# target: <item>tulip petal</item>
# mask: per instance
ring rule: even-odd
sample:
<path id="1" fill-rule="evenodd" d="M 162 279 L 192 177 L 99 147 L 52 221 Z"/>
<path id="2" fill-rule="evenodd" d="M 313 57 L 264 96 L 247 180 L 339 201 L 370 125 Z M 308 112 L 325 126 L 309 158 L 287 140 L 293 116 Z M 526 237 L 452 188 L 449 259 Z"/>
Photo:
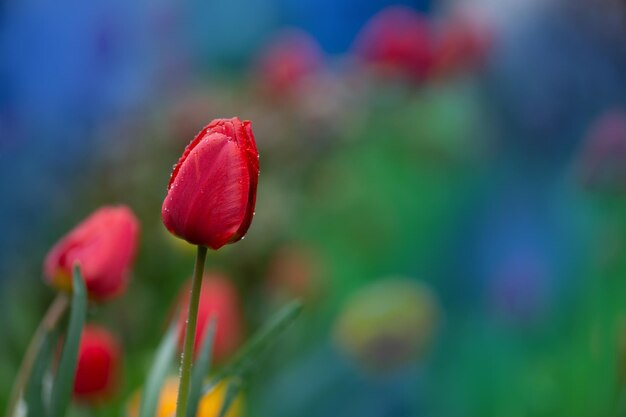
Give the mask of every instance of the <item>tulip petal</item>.
<path id="1" fill-rule="evenodd" d="M 231 243 L 239 240 L 245 235 L 251 224 L 254 214 L 254 210 L 256 203 L 256 192 L 258 183 L 259 169 L 259 157 L 250 123 L 248 120 L 243 123 L 246 141 L 244 150 L 247 163 L 250 181 L 248 200 L 248 203 L 244 217 L 244 220 L 235 234 L 230 241 Z"/>
<path id="2" fill-rule="evenodd" d="M 71 267 L 76 262 L 80 262 L 85 281 L 90 298 L 102 300 L 110 298 L 122 292 L 127 284 L 128 270 L 134 257 L 138 239 L 139 227 L 137 220 L 131 210 L 124 206 L 100 208 L 77 226 L 54 246 L 47 256 L 44 265 L 44 272 L 49 282 L 60 289 L 69 291 L 72 287 L 71 280 Z"/>
<path id="3" fill-rule="evenodd" d="M 237 231 L 245 217 L 249 199 L 250 179 L 248 164 L 237 142 L 222 134 L 212 133 L 202 139 L 190 151 L 178 169 L 164 203 L 162 212 L 165 225 L 171 231 L 183 236 L 189 243 L 206 245 L 216 250 L 226 244 Z"/>
<path id="4" fill-rule="evenodd" d="M 216 119 L 204 128 L 186 148 L 174 169 L 168 185 L 168 193 L 162 206 L 162 218 L 167 229 L 173 234 L 186 240 L 191 243 L 217 249 L 228 243 L 232 243 L 242 238 L 249 228 L 254 211 L 259 170 L 258 153 L 249 121 L 240 121 L 237 117 L 230 119 Z"/>
<path id="5" fill-rule="evenodd" d="M 113 394 L 118 380 L 119 363 L 121 355 L 121 349 L 116 337 L 105 328 L 90 323 L 84 329 L 81 337 L 78 360 L 78 365 L 74 382 L 74 399 L 90 402 L 105 399 Z"/>

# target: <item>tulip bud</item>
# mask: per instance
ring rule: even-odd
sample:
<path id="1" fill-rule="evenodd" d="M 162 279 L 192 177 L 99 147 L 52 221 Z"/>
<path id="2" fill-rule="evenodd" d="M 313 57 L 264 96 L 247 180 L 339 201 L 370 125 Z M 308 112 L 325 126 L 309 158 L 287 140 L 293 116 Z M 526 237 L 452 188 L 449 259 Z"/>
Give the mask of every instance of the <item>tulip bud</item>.
<path id="1" fill-rule="evenodd" d="M 260 58 L 258 69 L 262 86 L 270 97 L 283 97 L 298 93 L 311 77 L 315 75 L 323 68 L 323 54 L 316 41 L 307 34 L 297 30 L 288 30 L 283 32 L 269 45 Z"/>
<path id="2" fill-rule="evenodd" d="M 209 247 L 216 250 L 228 243 L 233 243 L 241 239 L 249 228 L 254 212 L 259 171 L 258 153 L 249 120 L 243 122 L 236 118 L 230 119 L 216 119 L 203 129 L 187 147 L 175 167 L 168 185 L 168 191 L 162 207 L 162 218 L 165 226 L 173 234 L 193 244 Z"/>
<path id="3" fill-rule="evenodd" d="M 226 394 L 227 386 L 226 382 L 220 382 L 209 392 L 202 397 L 199 402 L 196 417 L 216 417 L 218 416 Z M 174 415 L 176 411 L 176 404 L 178 392 L 178 379 L 175 377 L 170 377 L 164 383 L 158 401 L 156 417 L 170 417 Z M 243 398 L 240 393 L 234 399 L 225 417 L 240 417 L 243 413 Z M 141 397 L 138 391 L 130 401 L 128 408 L 128 417 L 137 417 L 139 413 L 140 399 Z"/>
<path id="4" fill-rule="evenodd" d="M 423 354 L 430 344 L 435 325 L 438 318 L 438 306 L 435 298 L 428 287 L 412 280 L 401 278 L 388 278 L 371 284 L 359 290 L 345 305 L 336 323 L 334 331 L 335 340 L 341 349 L 365 368 L 378 371 L 393 369 Z"/>
<path id="5" fill-rule="evenodd" d="M 394 6 L 382 11 L 372 18 L 358 36 L 356 44 L 357 55 L 365 62 L 386 75 L 401 75 L 416 80 L 421 80 L 429 75 L 433 62 L 433 43 L 428 20 L 410 7 Z"/>
<path id="6" fill-rule="evenodd" d="M 243 333 L 240 301 L 236 288 L 227 278 L 214 274 L 206 274 L 203 280 L 200 296 L 197 320 L 197 329 L 194 342 L 194 352 L 197 352 L 201 345 L 212 318 L 215 317 L 216 323 L 216 330 L 213 347 L 213 359 L 218 362 L 224 359 L 240 345 Z M 179 298 L 180 314 L 179 322 L 180 346 L 183 346 L 186 317 L 190 295 L 191 283 L 188 283 Z"/>
<path id="7" fill-rule="evenodd" d="M 62 290 L 71 290 L 72 282 L 71 276 L 73 264 L 79 263 L 90 298 L 100 300 L 108 299 L 121 293 L 126 287 L 129 275 L 129 269 L 135 254 L 138 240 L 139 227 L 137 219 L 129 208 L 125 206 L 108 206 L 97 210 L 58 242 L 49 252 L 44 262 L 44 275 L 50 284 Z"/>
<path id="8" fill-rule="evenodd" d="M 116 387 L 121 353 L 121 348 L 116 338 L 106 329 L 93 325 L 87 325 L 83 330 L 79 348 L 78 361 L 73 390 L 76 400 L 89 401 L 104 400 L 113 393 Z"/>

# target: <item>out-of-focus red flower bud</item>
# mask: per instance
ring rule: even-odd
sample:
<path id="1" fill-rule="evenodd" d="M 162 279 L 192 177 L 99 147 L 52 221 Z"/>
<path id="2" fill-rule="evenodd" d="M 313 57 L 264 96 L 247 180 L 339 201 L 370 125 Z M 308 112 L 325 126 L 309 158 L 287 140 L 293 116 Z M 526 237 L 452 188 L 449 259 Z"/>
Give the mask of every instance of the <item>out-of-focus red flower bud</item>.
<path id="1" fill-rule="evenodd" d="M 433 41 L 429 21 L 423 16 L 413 9 L 401 6 L 392 6 L 380 12 L 372 18 L 359 35 L 356 44 L 356 53 L 362 60 L 371 65 L 382 73 L 395 76 L 400 75 L 416 80 L 422 80 L 430 74 L 433 64 Z"/>
<path id="2" fill-rule="evenodd" d="M 138 241 L 139 227 L 138 221 L 131 210 L 125 206 L 108 206 L 97 210 L 60 240 L 49 252 L 44 263 L 44 273 L 47 281 L 54 286 L 63 290 L 70 290 L 72 286 L 71 274 L 73 266 L 76 262 L 80 264 L 90 298 L 98 300 L 108 299 L 117 295 L 125 289 L 129 275 L 129 270 L 135 254 Z"/>
<path id="3" fill-rule="evenodd" d="M 194 86 L 193 92 L 186 92 L 173 100 L 172 107 L 167 110 L 169 135 L 177 142 L 187 143 L 190 137 L 193 137 L 206 123 L 207 115 L 215 114 L 215 107 L 211 92 L 206 90 L 201 87 Z"/>
<path id="4" fill-rule="evenodd" d="M 584 185 L 596 188 L 605 188 L 622 189 L 626 188 L 626 112 L 622 109 L 613 109 L 600 116 L 591 126 L 582 146 L 579 163 L 579 174 Z"/>
<path id="5" fill-rule="evenodd" d="M 249 228 L 254 212 L 259 171 L 259 157 L 250 122 L 240 121 L 237 117 L 230 119 L 216 119 L 206 126 L 186 148 L 183 154 L 175 166 L 168 185 L 168 191 L 162 207 L 162 218 L 165 226 L 173 234 L 193 244 L 206 246 L 216 250 L 225 245 L 240 240 Z"/>
<path id="6" fill-rule="evenodd" d="M 120 344 L 114 335 L 104 328 L 94 325 L 87 325 L 83 330 L 80 343 L 77 367 L 73 390 L 75 399 L 86 401 L 94 401 L 103 400 L 114 393 L 117 385 L 119 374 L 121 354 Z"/>
<path id="7" fill-rule="evenodd" d="M 305 300 L 310 300 L 319 295 L 321 288 L 321 272 L 320 261 L 313 251 L 304 247 L 292 245 L 280 248 L 275 254 L 269 266 L 267 283 L 269 291 L 277 295 L 286 295 L 290 298 L 295 297 L 301 298 Z"/>
<path id="8" fill-rule="evenodd" d="M 324 60 L 323 53 L 315 40 L 304 32 L 294 29 L 288 29 L 276 36 L 262 53 L 259 60 L 258 69 L 262 87 L 270 97 L 282 97 L 298 93 L 306 83 L 322 69 Z"/>
<path id="9" fill-rule="evenodd" d="M 493 42 L 493 35 L 492 31 L 484 19 L 481 19 L 468 11 L 460 10 L 443 22 L 436 40 L 434 66 L 433 72 L 438 76 L 446 76 L 452 74 L 476 69 L 483 65 L 487 57 Z"/>
<path id="10" fill-rule="evenodd" d="M 200 348 L 206 332 L 213 316 L 216 321 L 216 330 L 213 349 L 213 357 L 215 361 L 221 361 L 234 351 L 241 343 L 243 334 L 241 308 L 238 292 L 229 279 L 216 274 L 206 274 L 203 280 L 200 296 L 197 320 L 197 328 L 194 343 L 194 353 Z M 179 298 L 179 308 L 180 344 L 182 349 L 184 338 L 185 324 L 190 294 L 191 283 L 188 283 Z"/>

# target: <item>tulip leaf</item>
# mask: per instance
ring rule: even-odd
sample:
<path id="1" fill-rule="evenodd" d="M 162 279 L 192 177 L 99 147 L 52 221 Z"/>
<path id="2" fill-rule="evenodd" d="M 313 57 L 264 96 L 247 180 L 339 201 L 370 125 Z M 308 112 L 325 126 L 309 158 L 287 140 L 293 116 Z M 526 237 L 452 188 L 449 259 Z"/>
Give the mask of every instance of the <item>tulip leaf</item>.
<path id="1" fill-rule="evenodd" d="M 83 277 L 79 266 L 75 265 L 73 271 L 73 292 L 71 304 L 71 309 L 66 336 L 60 360 L 52 388 L 48 417 L 59 417 L 64 416 L 71 398 L 78 357 L 80 340 L 86 318 L 87 302 L 87 294 Z"/>
<path id="2" fill-rule="evenodd" d="M 219 382 L 226 377 L 232 377 L 243 378 L 249 374 L 253 369 L 259 358 L 267 349 L 273 345 L 278 337 L 296 318 L 302 310 L 302 306 L 301 302 L 294 300 L 280 310 L 242 347 L 231 361 L 213 378 L 211 382 L 205 385 L 204 390 L 205 394 L 213 388 Z"/>
<path id="3" fill-rule="evenodd" d="M 47 370 L 48 370 L 52 352 L 52 347 L 56 338 L 52 331 L 46 331 L 43 335 L 39 349 L 35 358 L 29 379 L 24 390 L 24 401 L 26 405 L 27 416 L 32 417 L 39 417 L 45 414 L 45 410 L 43 398 L 44 390 L 44 378 Z"/>
<path id="4" fill-rule="evenodd" d="M 237 379 L 230 381 L 228 385 L 222 405 L 219 412 L 218 417 L 225 417 L 241 388 L 241 380 Z"/>
<path id="5" fill-rule="evenodd" d="M 175 318 L 170 325 L 168 330 L 161 341 L 158 348 L 146 381 L 140 404 L 139 417 L 154 417 L 157 413 L 158 402 L 163 383 L 167 375 L 175 354 L 178 331 L 177 321 Z M 174 318 L 179 317 L 175 313 Z"/>
<path id="6" fill-rule="evenodd" d="M 210 322 L 209 326 L 206 331 L 203 339 L 202 346 L 199 357 L 193 365 L 192 375 L 186 417 L 193 417 L 196 415 L 198 404 L 202 396 L 203 382 L 210 369 L 216 326 L 216 321 L 214 316 Z"/>

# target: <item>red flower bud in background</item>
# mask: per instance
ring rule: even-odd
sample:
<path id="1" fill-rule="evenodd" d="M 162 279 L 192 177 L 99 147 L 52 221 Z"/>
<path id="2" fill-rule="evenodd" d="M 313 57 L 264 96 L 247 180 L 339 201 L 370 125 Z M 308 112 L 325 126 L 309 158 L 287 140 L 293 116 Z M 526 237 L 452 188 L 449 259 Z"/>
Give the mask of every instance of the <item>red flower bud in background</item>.
<path id="1" fill-rule="evenodd" d="M 90 298 L 101 300 L 107 299 L 117 295 L 125 289 L 129 275 L 129 270 L 135 254 L 138 240 L 139 226 L 137 219 L 129 208 L 125 206 L 108 206 L 97 210 L 60 240 L 49 252 L 44 262 L 44 272 L 47 282 L 60 289 L 70 290 L 72 285 L 71 275 L 73 266 L 76 262 L 80 264 Z"/>
<path id="2" fill-rule="evenodd" d="M 440 76 L 448 75 L 461 72 L 474 70 L 483 65 L 487 58 L 493 42 L 493 32 L 489 24 L 474 11 L 459 9 L 444 22 L 437 37 L 434 68 L 434 73 Z"/>
<path id="3" fill-rule="evenodd" d="M 310 248 L 294 244 L 286 245 L 277 250 L 272 259 L 269 266 L 267 281 L 267 286 L 270 293 L 277 296 L 286 296 L 289 298 L 297 297 L 306 301 L 311 301 L 320 295 L 322 288 L 322 270 L 321 261 L 317 253 Z"/>
<path id="4" fill-rule="evenodd" d="M 395 75 L 402 75 L 415 80 L 421 80 L 429 76 L 433 63 L 433 42 L 428 20 L 423 16 L 411 8 L 400 6 L 394 6 L 383 10 L 371 19 L 359 35 L 356 44 L 356 54 L 365 62 L 384 74 Z"/>
<path id="5" fill-rule="evenodd" d="M 188 143 L 190 137 L 193 137 L 206 123 L 207 114 L 215 114 L 217 106 L 213 97 L 214 93 L 200 86 L 194 86 L 190 91 L 186 91 L 172 100 L 172 105 L 167 111 L 167 127 L 169 131 L 169 135 L 177 142 Z"/>
<path id="6" fill-rule="evenodd" d="M 216 250 L 228 243 L 236 242 L 244 236 L 250 225 L 254 212 L 259 171 L 259 158 L 250 122 L 233 119 L 216 119 L 203 129 L 187 147 L 174 168 L 168 187 L 168 191 L 162 207 L 162 219 L 167 229 L 175 235 L 197 245 L 206 246 Z"/>
<path id="7" fill-rule="evenodd" d="M 288 95 L 297 93 L 307 82 L 322 69 L 324 60 L 322 51 L 316 41 L 306 33 L 298 30 L 292 29 L 280 33 L 268 46 L 263 52 L 259 60 L 258 69 L 262 86 L 267 94 L 272 97 Z"/>
<path id="8" fill-rule="evenodd" d="M 118 379 L 120 366 L 121 350 L 119 342 L 109 331 L 101 327 L 93 325 L 87 325 L 83 330 L 80 343 L 77 367 L 73 390 L 75 399 L 86 401 L 104 400 L 114 392 Z"/>
<path id="9" fill-rule="evenodd" d="M 216 274 L 206 274 L 203 280 L 200 296 L 199 309 L 197 319 L 197 329 L 194 342 L 194 353 L 200 348 L 206 332 L 213 316 L 216 321 L 216 330 L 213 348 L 213 357 L 215 361 L 222 361 L 239 346 L 243 335 L 241 309 L 238 293 L 231 281 L 224 277 Z M 186 315 L 189 301 L 191 282 L 185 286 L 179 298 L 179 313 L 180 341 L 181 349 L 183 344 Z"/>

